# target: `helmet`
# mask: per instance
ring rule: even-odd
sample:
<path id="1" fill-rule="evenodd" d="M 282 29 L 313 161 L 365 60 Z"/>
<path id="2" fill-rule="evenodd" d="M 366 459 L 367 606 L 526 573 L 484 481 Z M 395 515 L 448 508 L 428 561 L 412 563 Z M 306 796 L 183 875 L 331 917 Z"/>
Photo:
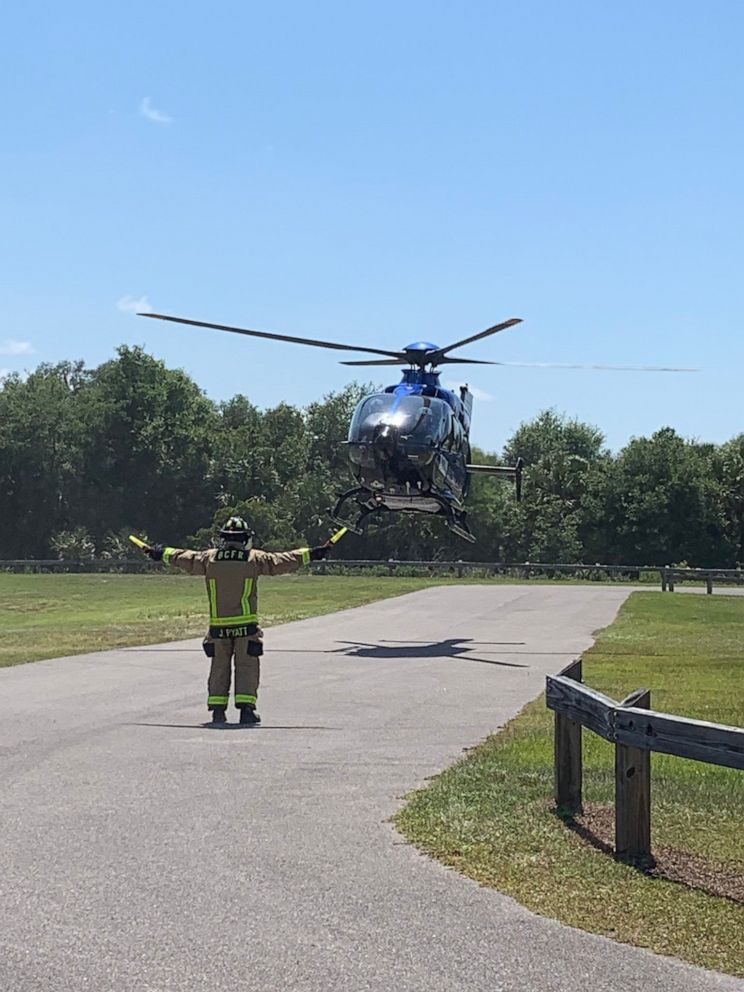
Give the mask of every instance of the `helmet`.
<path id="1" fill-rule="evenodd" d="M 220 530 L 220 538 L 226 542 L 239 544 L 247 547 L 251 547 L 254 533 L 243 518 L 238 516 L 231 516 Z"/>

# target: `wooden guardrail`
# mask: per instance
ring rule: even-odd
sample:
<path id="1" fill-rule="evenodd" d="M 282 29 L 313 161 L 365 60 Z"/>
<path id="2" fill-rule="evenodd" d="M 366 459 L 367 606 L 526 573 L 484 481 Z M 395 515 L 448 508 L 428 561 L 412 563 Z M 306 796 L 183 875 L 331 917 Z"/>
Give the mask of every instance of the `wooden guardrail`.
<path id="1" fill-rule="evenodd" d="M 555 802 L 558 809 L 568 814 L 580 813 L 582 806 L 582 726 L 615 745 L 615 853 L 618 858 L 640 864 L 652 864 L 650 796 L 651 786 L 650 755 L 653 751 L 744 770 L 744 728 L 735 728 L 657 712 L 650 709 L 651 691 L 641 688 L 619 702 L 582 684 L 582 662 L 578 659 L 556 676 L 548 676 L 546 683 L 546 704 L 555 714 L 554 749 L 555 771 Z"/>
<path id="2" fill-rule="evenodd" d="M 396 559 L 361 560 L 329 559 L 315 563 L 311 570 L 317 574 L 331 574 L 375 569 L 393 576 L 409 570 L 423 569 L 432 574 L 451 574 L 460 577 L 474 573 L 489 576 L 512 576 L 523 579 L 542 577 L 572 576 L 578 578 L 595 579 L 602 578 L 629 581 L 644 581 L 641 576 L 658 577 L 662 591 L 675 591 L 675 585 L 684 582 L 705 582 L 709 595 L 713 592 L 714 583 L 732 583 L 738 585 L 744 584 L 744 569 L 700 569 L 653 565 L 643 565 L 525 562 L 486 562 L 455 560 L 443 561 L 400 560 Z M 38 559 L 0 560 L 0 571 L 21 572 L 148 572 L 154 565 L 143 557 L 122 559 Z"/>
<path id="3" fill-rule="evenodd" d="M 113 573 L 117 572 L 132 573 L 143 573 L 150 572 L 160 567 L 146 558 L 142 557 L 137 559 L 98 559 L 94 558 L 76 559 L 28 559 L 0 560 L 0 572 L 26 573 L 31 572 L 73 573 Z"/>
<path id="4" fill-rule="evenodd" d="M 480 572 L 490 575 L 511 575 L 518 578 L 546 577 L 550 578 L 565 575 L 581 578 L 600 578 L 642 581 L 641 575 L 658 576 L 662 591 L 675 591 L 675 584 L 686 582 L 705 582 L 708 594 L 712 594 L 714 583 L 729 583 L 739 585 L 744 584 L 744 569 L 712 568 L 708 569 L 653 565 L 647 565 L 526 562 L 507 563 L 503 562 L 452 561 L 382 560 L 354 560 L 332 559 L 317 563 L 313 569 L 321 574 L 331 574 L 335 571 L 349 569 L 361 570 L 385 567 L 390 575 L 414 568 L 424 568 L 435 574 L 451 573 L 461 577 L 467 573 Z"/>
<path id="5" fill-rule="evenodd" d="M 660 567 L 661 591 L 675 592 L 675 583 L 681 583 L 685 581 L 705 581 L 707 594 L 712 594 L 714 582 L 719 583 L 730 583 L 741 584 L 744 580 L 744 571 L 740 569 L 688 568 L 669 566 Z"/>

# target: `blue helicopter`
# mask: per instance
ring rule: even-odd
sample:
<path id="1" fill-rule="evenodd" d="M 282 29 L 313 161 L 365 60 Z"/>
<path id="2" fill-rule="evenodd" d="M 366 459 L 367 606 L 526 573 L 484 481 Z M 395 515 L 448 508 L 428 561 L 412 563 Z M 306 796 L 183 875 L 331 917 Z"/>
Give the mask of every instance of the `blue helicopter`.
<path id="1" fill-rule="evenodd" d="M 415 342 L 398 351 L 340 343 L 274 333 L 154 313 L 142 313 L 146 317 L 251 336 L 341 351 L 361 352 L 385 357 L 341 362 L 348 366 L 405 366 L 400 383 L 364 397 L 354 411 L 346 443 L 354 486 L 340 494 L 330 515 L 356 533 L 362 533 L 361 524 L 373 514 L 390 511 L 429 514 L 443 519 L 452 531 L 471 543 L 476 539 L 468 526 L 465 505 L 471 475 L 478 473 L 515 481 L 517 499 L 521 498 L 523 463 L 520 457 L 514 466 L 472 465 L 469 439 L 473 397 L 465 384 L 456 393 L 440 385 L 438 369 L 445 364 L 522 365 L 531 363 L 508 363 L 453 357 L 451 351 L 521 323 L 521 318 L 512 318 L 444 347 L 425 341 Z M 353 522 L 341 517 L 348 502 L 355 506 L 358 515 Z M 558 365 L 564 368 L 608 368 L 612 366 Z M 643 367 L 643 371 L 680 371 L 684 370 Z"/>

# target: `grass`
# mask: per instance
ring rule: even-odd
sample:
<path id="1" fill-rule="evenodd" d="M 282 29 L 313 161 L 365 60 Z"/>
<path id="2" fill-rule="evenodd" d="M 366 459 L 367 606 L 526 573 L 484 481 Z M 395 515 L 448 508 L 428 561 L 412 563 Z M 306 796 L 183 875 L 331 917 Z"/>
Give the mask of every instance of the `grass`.
<path id="1" fill-rule="evenodd" d="M 206 625 L 207 608 L 203 582 L 180 574 L 16 574 L 0 572 L 0 667 L 80 653 L 182 639 L 203 634 Z M 359 605 L 439 584 L 486 581 L 479 577 L 390 576 L 386 574 L 324 575 L 300 575 L 260 579 L 260 611 L 263 626 L 271 626 Z M 512 584 L 515 580 L 500 576 L 486 580 L 495 584 Z M 533 584 L 552 581 L 540 578 L 516 581 Z"/>
<path id="2" fill-rule="evenodd" d="M 0 573 L 0 667 L 73 654 L 187 638 L 205 633 L 208 611 L 203 581 L 180 575 L 17 575 Z M 441 583 L 428 579 L 312 576 L 302 575 L 260 579 L 259 607 L 264 627 L 298 620 L 391 597 Z"/>
<path id="3" fill-rule="evenodd" d="M 654 849 L 693 867 L 690 886 L 644 874 L 618 862 L 567 827 L 553 812 L 552 717 L 541 698 L 531 704 L 503 730 L 411 797 L 395 819 L 402 833 L 426 852 L 467 875 L 516 898 L 530 909 L 574 926 L 738 976 L 744 976 L 744 903 L 713 894 L 722 880 L 732 879 L 735 893 L 744 893 L 744 773 L 664 755 L 652 755 L 652 836 Z M 744 656 L 741 633 L 744 622 L 744 599 L 732 597 L 661 596 L 643 592 L 632 595 L 616 620 L 584 657 L 585 682 L 618 700 L 641 685 L 651 687 L 653 709 L 744 727 Z M 589 732 L 584 732 L 584 795 L 588 825 L 607 820 L 614 790 L 613 747 Z"/>

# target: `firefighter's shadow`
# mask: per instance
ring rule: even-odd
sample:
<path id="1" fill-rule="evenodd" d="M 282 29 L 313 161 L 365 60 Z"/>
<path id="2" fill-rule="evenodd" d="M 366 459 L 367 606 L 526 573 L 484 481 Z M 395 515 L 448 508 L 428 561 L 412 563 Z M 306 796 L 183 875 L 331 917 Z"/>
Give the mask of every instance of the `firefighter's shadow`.
<path id="1" fill-rule="evenodd" d="M 172 729 L 205 729 L 215 733 L 238 732 L 242 734 L 256 733 L 268 730 L 297 731 L 330 731 L 340 729 L 336 727 L 308 725 L 290 725 L 264 724 L 257 726 L 252 726 L 241 725 L 236 722 L 222 725 L 216 725 L 210 722 L 184 723 L 179 724 L 173 723 L 135 722 L 127 725 L 132 726 Z"/>
<path id="2" fill-rule="evenodd" d="M 345 645 L 330 652 L 356 658 L 371 658 L 385 660 L 423 659 L 428 658 L 436 659 L 453 658 L 512 668 L 528 668 L 528 665 L 506 661 L 491 657 L 481 657 L 482 654 L 500 654 L 509 652 L 496 652 L 488 650 L 490 646 L 505 648 L 523 646 L 526 642 L 479 642 L 469 638 L 449 638 L 437 642 L 421 641 L 404 641 L 382 640 L 375 644 L 360 642 L 336 642 Z"/>

